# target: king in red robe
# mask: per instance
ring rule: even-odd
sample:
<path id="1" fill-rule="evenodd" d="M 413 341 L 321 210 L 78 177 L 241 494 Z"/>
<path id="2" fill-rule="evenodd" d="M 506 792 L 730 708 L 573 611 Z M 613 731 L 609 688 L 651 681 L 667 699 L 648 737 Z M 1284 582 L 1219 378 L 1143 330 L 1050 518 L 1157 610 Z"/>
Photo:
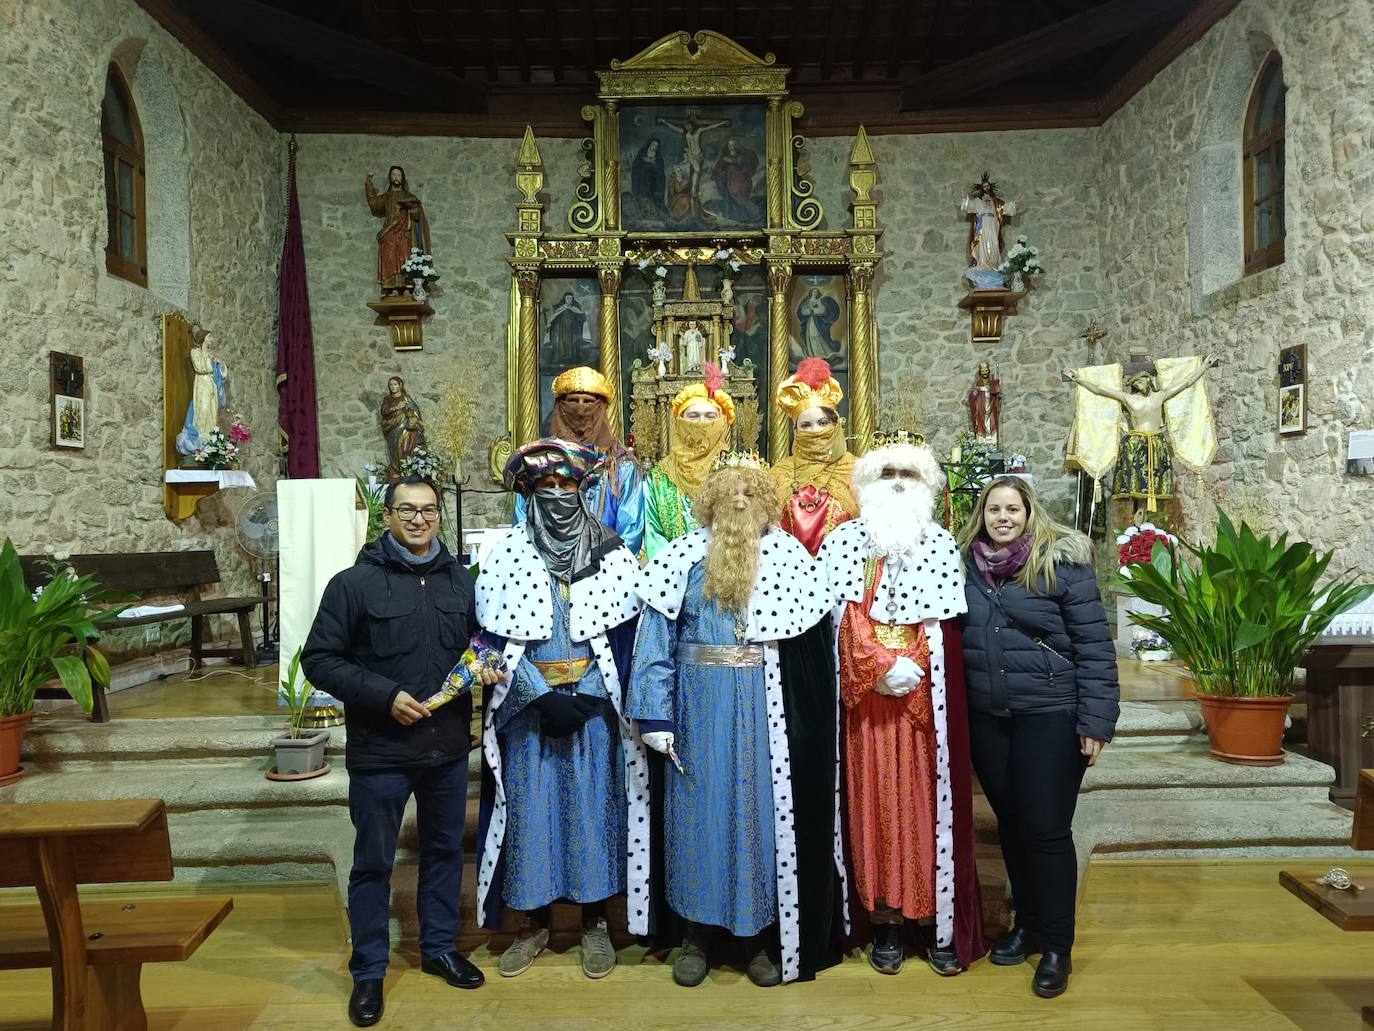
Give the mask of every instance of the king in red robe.
<path id="1" fill-rule="evenodd" d="M 869 960 L 879 972 L 897 974 L 903 963 L 903 923 L 917 924 L 932 969 L 945 976 L 957 974 L 987 951 L 975 863 L 967 721 L 960 637 L 954 618 L 966 608 L 961 564 L 953 537 L 932 520 L 934 497 L 942 486 L 940 469 L 931 451 L 900 435 L 859 458 L 853 474 L 861 514 L 828 534 L 818 553 L 834 592 L 839 700 L 843 711 L 842 740 L 846 830 L 854 892 L 874 928 Z"/>

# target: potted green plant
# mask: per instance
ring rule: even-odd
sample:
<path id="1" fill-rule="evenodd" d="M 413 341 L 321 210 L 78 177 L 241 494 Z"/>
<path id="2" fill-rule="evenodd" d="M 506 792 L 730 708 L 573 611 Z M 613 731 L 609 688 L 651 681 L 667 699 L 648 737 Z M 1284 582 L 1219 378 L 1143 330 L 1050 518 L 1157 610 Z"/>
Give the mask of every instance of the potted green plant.
<path id="1" fill-rule="evenodd" d="M 290 710 L 290 733 L 273 739 L 272 744 L 275 754 L 276 764 L 267 777 L 274 780 L 294 780 L 309 779 L 327 773 L 330 768 L 324 759 L 326 745 L 330 736 L 326 729 L 308 730 L 302 726 L 306 710 L 315 689 L 300 673 L 300 662 L 303 649 L 298 647 L 288 664 L 286 678 L 280 681 L 279 694 L 285 701 Z"/>
<path id="2" fill-rule="evenodd" d="M 48 561 L 49 581 L 31 592 L 26 585 L 20 559 L 9 537 L 0 549 L 0 785 L 11 783 L 23 776 L 19 757 L 38 688 L 56 677 L 71 697 L 88 713 L 92 710 L 92 684 L 109 687 L 110 665 L 92 643 L 101 636 L 95 622 L 120 612 L 125 606 L 100 607 L 126 596 L 103 587 L 90 576 L 80 576 L 57 560 Z"/>
<path id="3" fill-rule="evenodd" d="M 1149 562 L 1129 565 L 1130 576 L 1119 579 L 1123 588 L 1141 599 L 1165 607 L 1165 615 L 1132 614 L 1134 623 L 1158 634 L 1192 673 L 1208 731 L 1212 755 L 1223 761 L 1247 765 L 1275 765 L 1284 761 L 1281 743 L 1294 673 L 1306 648 L 1323 633 L 1335 616 L 1374 594 L 1374 585 L 1355 584 L 1353 573 L 1321 583 L 1333 553 L 1319 553 L 1307 542 L 1257 536 L 1244 521 L 1238 530 L 1220 509 L 1215 545 L 1198 547 L 1182 542 L 1195 561 L 1190 562 L 1160 542 L 1155 542 Z"/>

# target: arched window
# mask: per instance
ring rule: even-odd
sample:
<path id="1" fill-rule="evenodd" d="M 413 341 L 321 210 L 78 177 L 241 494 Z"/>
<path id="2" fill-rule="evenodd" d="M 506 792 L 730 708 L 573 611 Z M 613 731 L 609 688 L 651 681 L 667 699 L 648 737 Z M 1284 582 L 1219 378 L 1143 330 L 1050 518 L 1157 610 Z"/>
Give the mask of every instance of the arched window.
<path id="1" fill-rule="evenodd" d="M 142 286 L 147 287 L 145 172 L 143 137 L 129 87 L 117 66 L 111 63 L 107 76 L 101 111 L 101 124 L 107 218 L 106 268 L 109 273 Z"/>
<path id="2" fill-rule="evenodd" d="M 1277 52 L 1271 52 L 1262 66 L 1251 96 L 1245 122 L 1244 163 L 1244 191 L 1245 213 L 1244 270 L 1247 275 L 1279 264 L 1284 260 L 1285 89 L 1282 62 Z"/>

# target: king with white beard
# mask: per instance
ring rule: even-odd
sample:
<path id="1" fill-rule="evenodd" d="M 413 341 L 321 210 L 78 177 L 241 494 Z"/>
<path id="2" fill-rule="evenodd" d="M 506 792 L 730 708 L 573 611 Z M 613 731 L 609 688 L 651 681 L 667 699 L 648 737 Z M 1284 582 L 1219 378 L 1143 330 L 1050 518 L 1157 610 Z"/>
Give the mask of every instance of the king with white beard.
<path id="1" fill-rule="evenodd" d="M 837 654 L 838 692 L 843 712 L 843 770 L 854 892 L 874 925 L 870 962 L 878 971 L 895 975 L 903 965 L 903 922 L 916 923 L 931 967 L 941 975 L 955 975 L 987 951 L 974 856 L 966 704 L 957 616 L 966 610 L 962 567 L 954 537 L 933 520 L 932 509 L 944 477 L 931 451 L 909 433 L 885 434 L 855 465 L 853 484 L 859 501 L 860 517 L 841 524 L 826 537 L 818 555 L 831 586 Z"/>

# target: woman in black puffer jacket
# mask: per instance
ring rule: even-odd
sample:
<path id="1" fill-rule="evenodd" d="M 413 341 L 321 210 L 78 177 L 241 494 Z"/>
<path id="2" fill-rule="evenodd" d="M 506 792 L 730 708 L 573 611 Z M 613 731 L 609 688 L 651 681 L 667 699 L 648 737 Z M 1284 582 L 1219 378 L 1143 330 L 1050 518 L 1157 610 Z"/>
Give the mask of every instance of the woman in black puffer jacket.
<path id="1" fill-rule="evenodd" d="M 1082 776 L 1112 736 L 1120 707 L 1115 651 L 1092 565 L 1092 544 L 1086 537 L 1048 518 L 1025 480 L 1008 476 L 994 479 L 981 493 L 959 539 L 965 557 L 968 612 L 961 620 L 974 770 L 995 813 L 1015 909 L 1014 927 L 993 948 L 989 957 L 999 965 L 1019 964 L 1032 952 L 1043 953 L 1032 984 L 1036 994 L 1050 999 L 1067 989 L 1074 930 L 1077 860 L 1070 829 Z"/>

